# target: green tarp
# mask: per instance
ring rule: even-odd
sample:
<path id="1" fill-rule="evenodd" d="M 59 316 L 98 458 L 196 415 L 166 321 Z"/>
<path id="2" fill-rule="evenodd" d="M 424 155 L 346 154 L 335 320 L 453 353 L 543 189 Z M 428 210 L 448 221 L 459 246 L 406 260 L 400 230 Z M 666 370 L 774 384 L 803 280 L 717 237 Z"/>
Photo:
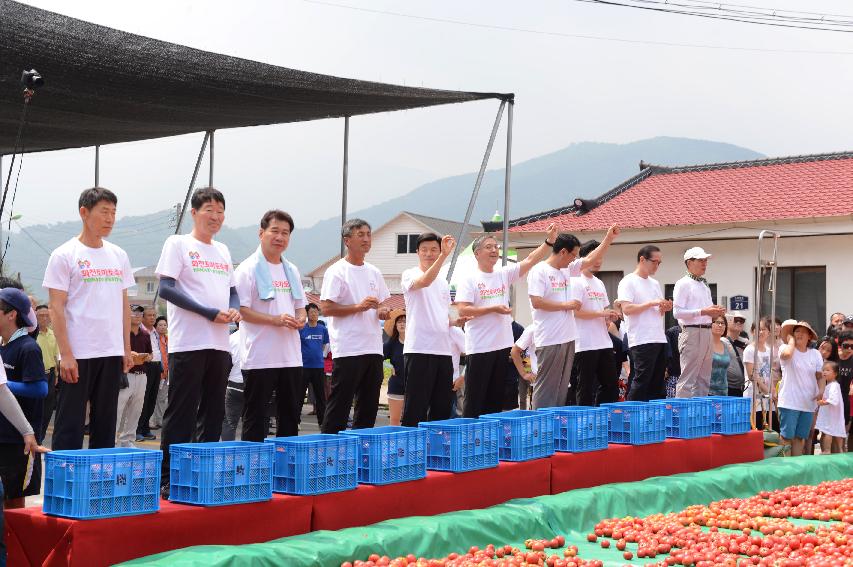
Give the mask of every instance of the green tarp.
<path id="1" fill-rule="evenodd" d="M 641 559 L 627 562 L 614 550 L 602 550 L 595 544 L 587 544 L 585 537 L 599 520 L 610 517 L 637 516 L 677 511 L 693 504 L 703 504 L 730 497 L 747 497 L 764 490 L 772 490 L 798 484 L 814 484 L 853 476 L 853 454 L 773 459 L 752 464 L 732 465 L 704 472 L 653 478 L 640 482 L 614 484 L 529 499 L 516 500 L 487 509 L 457 512 L 431 517 L 414 517 L 383 522 L 371 526 L 337 531 L 321 531 L 260 544 L 237 546 L 200 546 L 173 551 L 135 560 L 124 565 L 234 567 L 281 566 L 296 567 L 337 566 L 343 561 L 357 558 L 366 559 L 370 553 L 386 554 L 392 557 L 412 553 L 417 556 L 441 557 L 451 552 L 462 552 L 472 545 L 484 546 L 489 543 L 520 545 L 527 538 L 550 538 L 557 534 L 567 535 L 567 544 L 578 545 L 581 557 L 605 559 L 608 564 L 645 563 Z M 238 526 L 222 526 L 223 529 L 238 529 Z M 341 513 L 358 513 L 351 509 Z"/>

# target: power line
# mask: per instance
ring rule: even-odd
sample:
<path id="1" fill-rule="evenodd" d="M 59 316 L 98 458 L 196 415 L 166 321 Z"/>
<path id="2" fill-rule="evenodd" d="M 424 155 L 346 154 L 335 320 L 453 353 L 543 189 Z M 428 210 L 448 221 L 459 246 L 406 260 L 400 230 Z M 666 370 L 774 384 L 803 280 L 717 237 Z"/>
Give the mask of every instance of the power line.
<path id="1" fill-rule="evenodd" d="M 735 51 L 740 52 L 774 53 L 787 54 L 842 55 L 846 56 L 853 55 L 853 51 L 818 50 L 776 49 L 768 48 L 673 42 L 649 40 L 639 40 L 616 37 L 585 34 L 577 34 L 511 26 L 495 25 L 452 19 L 417 15 L 393 11 L 373 9 L 336 3 L 323 0 L 301 0 L 307 3 L 361 12 L 423 21 L 499 31 L 564 38 L 600 41 L 642 45 Z"/>
<path id="2" fill-rule="evenodd" d="M 614 0 L 573 0 L 578 2 L 617 7 L 638 9 L 656 12 L 677 14 L 704 18 L 776 27 L 844 33 L 853 33 L 853 29 L 846 29 L 838 26 L 849 26 L 852 22 L 843 22 L 833 23 L 831 21 L 815 20 L 806 21 L 801 19 L 778 15 L 773 13 L 751 16 L 717 8 L 717 14 L 693 11 L 696 7 L 694 6 L 678 8 L 679 5 L 659 0 L 628 0 L 621 2 Z M 828 25 L 836 27 L 826 27 Z"/>

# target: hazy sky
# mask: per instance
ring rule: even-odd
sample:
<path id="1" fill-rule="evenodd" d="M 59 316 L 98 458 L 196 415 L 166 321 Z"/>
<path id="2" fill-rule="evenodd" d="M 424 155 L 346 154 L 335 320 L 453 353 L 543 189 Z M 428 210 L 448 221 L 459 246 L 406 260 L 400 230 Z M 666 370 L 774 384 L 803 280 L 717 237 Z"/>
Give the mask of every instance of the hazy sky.
<path id="1" fill-rule="evenodd" d="M 425 2 L 335 0 L 341 5 L 498 26 L 629 40 L 613 41 L 489 29 L 375 13 L 303 0 L 249 1 L 148 0 L 135 3 L 100 0 L 30 0 L 35 6 L 154 38 L 278 65 L 352 78 L 440 88 L 516 93 L 513 158 L 517 162 L 582 141 L 626 142 L 661 135 L 701 138 L 738 144 L 772 156 L 853 149 L 846 124 L 853 123 L 853 76 L 847 71 L 853 61 L 852 34 L 783 29 L 557 0 L 526 2 L 499 0 L 433 0 Z M 308 123 L 221 131 L 216 136 L 216 185 L 227 193 L 229 226 L 254 224 L 262 211 L 273 206 L 291 211 L 300 227 L 339 213 L 342 119 Z M 351 119 L 350 205 L 351 211 L 405 192 L 428 180 L 477 169 L 498 103 L 491 101 Z M 183 198 L 203 134 L 101 147 L 101 183 L 119 194 L 119 216 L 163 210 Z M 80 149 L 25 156 L 16 207 L 23 225 L 76 218 L 76 199 L 81 189 L 92 184 L 94 149 Z M 738 3 L 853 15 L 849 1 L 730 0 Z M 502 131 L 490 166 L 501 167 L 504 153 Z M 655 45 L 636 42 L 699 44 L 716 48 Z M 753 51 L 725 48 L 748 48 L 789 52 Z M 462 218 L 461 210 L 446 216 Z"/>

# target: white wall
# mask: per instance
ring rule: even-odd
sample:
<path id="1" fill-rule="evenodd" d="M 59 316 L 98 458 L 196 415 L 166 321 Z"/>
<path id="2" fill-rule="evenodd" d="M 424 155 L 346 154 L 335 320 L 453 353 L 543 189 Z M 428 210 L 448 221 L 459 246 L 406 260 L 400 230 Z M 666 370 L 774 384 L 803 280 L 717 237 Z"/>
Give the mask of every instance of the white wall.
<path id="1" fill-rule="evenodd" d="M 401 214 L 373 232 L 371 251 L 366 256 L 366 261 L 377 267 L 382 273 L 389 291 L 393 294 L 403 293 L 400 284 L 400 278 L 403 271 L 419 264 L 417 254 L 397 254 L 397 234 L 420 234 L 431 229 L 406 214 Z M 328 266 L 324 266 L 319 270 L 311 273 L 315 291 L 319 293 L 322 285 L 322 276 Z"/>
<path id="2" fill-rule="evenodd" d="M 674 283 L 686 273 L 682 258 L 685 250 L 693 246 L 700 246 L 714 255 L 709 264 L 706 276 L 709 282 L 717 284 L 718 299 L 735 295 L 749 296 L 750 306 L 747 328 L 751 322 L 755 299 L 755 270 L 757 266 L 757 240 L 753 238 L 732 240 L 680 241 L 656 243 L 663 253 L 663 261 L 655 277 L 664 285 Z M 853 248 L 853 235 L 842 235 L 810 236 L 781 238 L 779 244 L 778 267 L 815 266 L 826 266 L 826 320 L 835 311 L 853 314 L 853 263 L 850 259 Z M 620 244 L 616 242 L 608 252 L 602 270 L 631 272 L 636 264 L 636 255 L 643 243 Z M 514 300 L 515 318 L 524 326 L 532 321 L 525 282 L 514 286 Z M 529 250 L 519 253 L 525 257 Z"/>

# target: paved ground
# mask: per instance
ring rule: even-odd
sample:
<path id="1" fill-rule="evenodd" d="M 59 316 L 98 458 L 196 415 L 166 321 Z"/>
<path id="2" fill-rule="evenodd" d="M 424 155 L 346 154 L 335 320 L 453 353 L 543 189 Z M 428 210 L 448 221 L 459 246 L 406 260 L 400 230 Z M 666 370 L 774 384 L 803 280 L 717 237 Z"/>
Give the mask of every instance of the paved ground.
<path id="1" fill-rule="evenodd" d="M 300 426 L 300 435 L 319 433 L 319 426 L 315 415 L 310 415 L 313 409 L 311 405 L 306 403 L 303 408 L 302 419 Z M 380 397 L 380 407 L 376 422 L 376 426 L 389 425 L 389 418 L 387 406 L 386 389 L 383 385 Z M 139 448 L 160 449 L 159 430 L 153 432 L 158 436 L 158 440 L 136 443 Z M 35 506 L 41 506 L 43 499 L 42 497 L 44 486 L 42 478 L 42 490 L 39 495 L 26 498 L 26 504 L 28 507 Z M 53 429 L 51 424 L 48 429 L 45 442 L 45 446 L 50 447 L 50 441 Z M 84 447 L 88 442 L 88 437 L 84 441 Z M 238 440 L 240 431 L 238 426 Z"/>

